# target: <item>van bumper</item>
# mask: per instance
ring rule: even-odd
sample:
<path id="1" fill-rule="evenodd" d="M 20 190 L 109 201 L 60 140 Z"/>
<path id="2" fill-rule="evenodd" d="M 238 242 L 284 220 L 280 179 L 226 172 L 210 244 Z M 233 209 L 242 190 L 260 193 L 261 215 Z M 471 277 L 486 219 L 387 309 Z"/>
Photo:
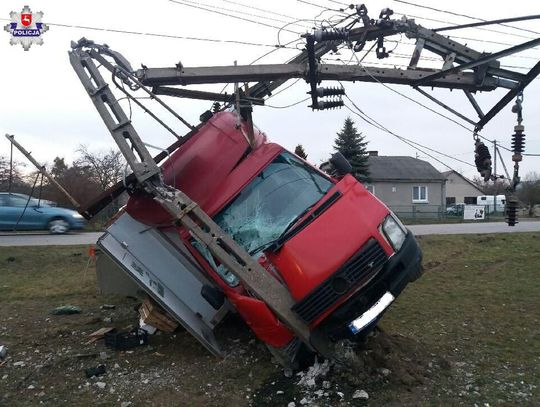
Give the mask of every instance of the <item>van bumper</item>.
<path id="1" fill-rule="evenodd" d="M 401 250 L 391 257 L 376 277 L 335 310 L 312 331 L 312 338 L 316 340 L 314 344 L 317 348 L 316 342 L 327 339 L 334 341 L 342 339 L 356 339 L 361 338 L 371 330 L 382 316 L 386 309 L 381 312 L 372 322 L 354 333 L 350 326 L 352 321 L 356 319 L 375 306 L 380 299 L 387 293 L 391 293 L 393 297 L 397 298 L 409 283 L 418 279 L 423 274 L 422 261 L 422 252 L 413 234 L 409 231 Z"/>

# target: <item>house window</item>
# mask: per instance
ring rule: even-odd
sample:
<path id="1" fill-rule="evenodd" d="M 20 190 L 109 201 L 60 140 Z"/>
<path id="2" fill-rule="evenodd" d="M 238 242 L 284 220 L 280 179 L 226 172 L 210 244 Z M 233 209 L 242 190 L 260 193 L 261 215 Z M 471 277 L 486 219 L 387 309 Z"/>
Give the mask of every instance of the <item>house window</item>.
<path id="1" fill-rule="evenodd" d="M 456 198 L 454 197 L 446 197 L 446 205 L 449 206 L 447 205 L 452 205 L 456 204 Z"/>
<path id="2" fill-rule="evenodd" d="M 427 203 L 428 201 L 428 190 L 427 186 L 413 186 L 412 191 L 412 199 L 413 203 Z"/>
<path id="3" fill-rule="evenodd" d="M 375 190 L 374 185 L 370 184 L 366 184 L 365 187 L 371 194 L 375 195 Z"/>
<path id="4" fill-rule="evenodd" d="M 464 197 L 464 203 L 467 204 L 472 205 L 476 205 L 477 201 L 477 198 L 475 197 Z"/>

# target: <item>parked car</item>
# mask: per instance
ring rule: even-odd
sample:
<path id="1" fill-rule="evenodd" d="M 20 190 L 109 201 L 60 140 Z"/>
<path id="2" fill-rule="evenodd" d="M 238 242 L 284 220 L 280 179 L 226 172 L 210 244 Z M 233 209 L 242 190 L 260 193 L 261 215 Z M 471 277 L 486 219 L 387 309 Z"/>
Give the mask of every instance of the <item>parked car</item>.
<path id="1" fill-rule="evenodd" d="M 447 215 L 460 216 L 462 216 L 464 212 L 465 203 L 458 203 L 456 204 L 455 204 L 447 206 L 446 211 Z"/>
<path id="2" fill-rule="evenodd" d="M 0 192 L 0 230 L 48 230 L 54 234 L 62 234 L 67 232 L 72 229 L 82 229 L 85 225 L 85 220 L 80 214 L 73 210 L 55 206 L 53 202 L 35 199 L 23 194 Z"/>

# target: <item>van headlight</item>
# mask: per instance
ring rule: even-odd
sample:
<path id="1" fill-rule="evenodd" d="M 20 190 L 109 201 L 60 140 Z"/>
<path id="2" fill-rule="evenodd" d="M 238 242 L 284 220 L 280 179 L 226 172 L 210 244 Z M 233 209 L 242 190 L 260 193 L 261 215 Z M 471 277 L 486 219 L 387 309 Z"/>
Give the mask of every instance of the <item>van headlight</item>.
<path id="1" fill-rule="evenodd" d="M 77 219 L 81 219 L 84 217 L 78 213 L 74 213 L 73 212 L 72 217 Z"/>
<path id="2" fill-rule="evenodd" d="M 389 214 L 385 219 L 382 224 L 382 230 L 396 252 L 400 250 L 405 240 L 407 232 L 405 228 L 397 218 L 393 214 Z"/>

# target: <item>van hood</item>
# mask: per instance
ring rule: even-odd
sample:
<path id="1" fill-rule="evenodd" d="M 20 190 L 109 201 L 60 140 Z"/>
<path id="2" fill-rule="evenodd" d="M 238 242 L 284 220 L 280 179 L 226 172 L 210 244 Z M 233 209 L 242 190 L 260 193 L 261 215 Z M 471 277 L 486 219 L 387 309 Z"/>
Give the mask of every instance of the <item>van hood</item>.
<path id="1" fill-rule="evenodd" d="M 387 255 L 391 255 L 393 250 L 386 240 L 381 236 L 378 227 L 390 211 L 386 206 L 368 191 L 352 175 L 347 175 L 333 188 L 328 192 L 312 210 L 313 211 L 330 196 L 339 191 L 342 195 L 318 217 L 290 239 L 284 243 L 282 247 L 274 253 L 268 252 L 267 257 L 277 269 L 296 301 L 300 300 L 334 273 L 355 254 L 372 238 L 378 241 Z"/>

